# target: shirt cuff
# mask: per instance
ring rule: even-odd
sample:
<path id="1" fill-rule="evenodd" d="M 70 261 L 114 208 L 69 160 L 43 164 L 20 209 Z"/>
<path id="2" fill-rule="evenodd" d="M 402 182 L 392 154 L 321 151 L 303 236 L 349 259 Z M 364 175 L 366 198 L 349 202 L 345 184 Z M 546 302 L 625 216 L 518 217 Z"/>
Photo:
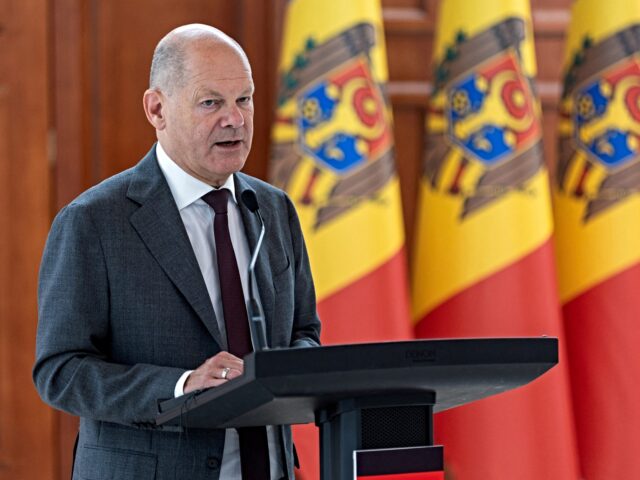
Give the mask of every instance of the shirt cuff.
<path id="1" fill-rule="evenodd" d="M 178 397 L 184 395 L 184 384 L 185 384 L 188 377 L 193 371 L 194 370 L 189 370 L 184 372 L 178 380 L 175 386 L 174 391 L 174 397 Z"/>

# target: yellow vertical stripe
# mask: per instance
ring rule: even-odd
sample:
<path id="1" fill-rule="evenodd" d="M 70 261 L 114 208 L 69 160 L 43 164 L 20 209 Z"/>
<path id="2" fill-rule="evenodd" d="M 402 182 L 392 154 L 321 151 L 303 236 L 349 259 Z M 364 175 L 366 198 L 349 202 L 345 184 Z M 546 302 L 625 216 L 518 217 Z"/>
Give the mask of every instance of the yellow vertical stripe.
<path id="1" fill-rule="evenodd" d="M 640 198 L 637 194 L 629 200 L 611 208 L 609 212 L 598 217 L 585 226 L 582 221 L 584 214 L 584 202 L 555 191 L 554 206 L 556 217 L 556 249 L 559 277 L 560 299 L 565 303 L 584 291 L 612 275 L 640 261 Z"/>
<path id="2" fill-rule="evenodd" d="M 465 32 L 469 37 L 509 17 L 522 18 L 526 20 L 527 35 L 521 50 L 523 70 L 530 76 L 535 76 L 536 70 L 535 52 L 533 38 L 529 0 L 487 0 L 479 1 L 457 0 L 442 0 L 438 17 L 438 27 L 436 33 L 434 48 L 434 61 L 439 62 L 444 55 L 448 47 L 459 32 Z"/>
<path id="3" fill-rule="evenodd" d="M 571 61 L 574 54 L 581 48 L 585 35 L 597 42 L 604 38 L 609 36 L 622 29 L 640 22 L 640 3 L 636 0 L 617 0 L 604 2 L 603 0 L 574 0 L 572 7 L 572 16 L 566 44 L 565 54 L 563 63 L 566 67 Z"/>
<path id="4" fill-rule="evenodd" d="M 295 60 L 296 56 L 309 38 L 313 38 L 318 42 L 322 42 L 334 36 L 360 22 L 368 22 L 375 26 L 378 42 L 371 54 L 371 64 L 375 78 L 383 82 L 387 80 L 388 74 L 381 7 L 379 1 L 363 0 L 293 0 L 288 3 L 284 34 L 281 53 L 280 70 L 288 70 Z"/>

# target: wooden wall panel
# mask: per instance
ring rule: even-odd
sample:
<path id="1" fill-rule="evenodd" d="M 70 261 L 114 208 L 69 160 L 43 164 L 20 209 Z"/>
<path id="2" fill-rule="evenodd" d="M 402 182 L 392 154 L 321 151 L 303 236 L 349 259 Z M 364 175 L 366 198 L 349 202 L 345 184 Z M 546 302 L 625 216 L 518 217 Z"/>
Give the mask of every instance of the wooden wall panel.
<path id="1" fill-rule="evenodd" d="M 91 114 L 89 44 L 88 40 L 91 28 L 88 23 L 88 3 L 77 0 L 57 0 L 51 12 L 52 30 L 52 88 L 53 93 L 51 101 L 56 135 L 56 150 L 53 213 L 68 203 L 91 184 L 95 175 L 91 168 L 92 164 L 88 161 L 91 144 Z"/>
<path id="2" fill-rule="evenodd" d="M 49 225 L 49 196 L 48 99 L 48 59 L 47 40 L 48 30 L 46 1 L 6 0 L 0 3 L 0 193 L 0 326 L 0 479 L 55 479 L 55 449 L 52 441 L 55 424 L 54 413 L 40 401 L 31 380 L 37 319 L 36 308 L 36 289 L 39 260 Z"/>
<path id="3" fill-rule="evenodd" d="M 546 0 L 538 0 L 533 3 L 533 17 L 534 31 L 538 68 L 537 84 L 543 110 L 543 132 L 545 159 L 553 176 L 556 162 L 557 122 L 557 108 L 561 93 L 562 62 L 564 51 L 564 39 L 570 18 L 570 2 L 566 0 L 553 2 Z"/>
<path id="4" fill-rule="evenodd" d="M 11 240 L 9 235 L 11 219 L 10 214 L 10 190 L 3 188 L 9 181 L 11 170 L 9 161 L 10 147 L 9 136 L 5 134 L 9 129 L 10 120 L 9 97 L 9 61 L 6 49 L 1 49 L 0 54 L 0 473 L 8 470 L 11 460 L 9 451 L 10 447 L 9 414 L 8 409 L 3 407 L 9 404 L 11 387 L 9 361 L 9 326 L 7 320 L 10 316 L 11 309 L 10 300 L 10 271 L 8 267 L 11 257 L 10 248 Z M 6 34 L 8 15 L 8 5 L 0 3 L 0 46 L 8 45 Z"/>
<path id="5" fill-rule="evenodd" d="M 396 164 L 400 180 L 409 267 L 411 263 L 415 233 L 414 222 L 424 146 L 423 132 L 428 98 L 431 87 L 430 83 L 434 25 L 436 14 L 436 1 L 411 1 L 383 1 L 383 15 L 388 56 L 389 74 L 388 90 L 394 113 L 394 132 L 396 148 Z"/>
<path id="6" fill-rule="evenodd" d="M 406 239 L 406 247 L 408 255 L 408 266 L 412 266 L 410 262 L 416 232 L 414 226 L 414 220 L 416 212 L 418 188 L 422 170 L 422 158 L 424 150 L 424 142 L 422 135 L 424 128 L 425 113 L 423 109 L 404 105 L 394 107 L 394 129 L 396 144 L 396 161 L 398 174 L 401 184 L 401 191 Z"/>
<path id="7" fill-rule="evenodd" d="M 270 126 L 272 121 L 275 102 L 275 91 L 277 68 L 279 53 L 279 41 L 280 33 L 276 28 L 274 23 L 276 11 L 275 2 L 256 2 L 252 0 L 242 0 L 240 12 L 237 16 L 237 39 L 243 46 L 251 62 L 253 77 L 256 88 L 254 99 L 255 110 L 254 123 L 254 136 L 252 150 L 243 171 L 251 175 L 264 179 L 268 178 L 268 167 L 270 136 Z"/>

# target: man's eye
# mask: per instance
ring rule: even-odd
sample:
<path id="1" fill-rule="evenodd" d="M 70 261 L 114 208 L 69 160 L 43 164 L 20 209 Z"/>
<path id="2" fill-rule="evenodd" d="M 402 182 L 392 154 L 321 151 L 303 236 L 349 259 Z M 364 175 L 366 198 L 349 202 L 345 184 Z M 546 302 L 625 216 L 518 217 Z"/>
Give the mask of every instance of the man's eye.
<path id="1" fill-rule="evenodd" d="M 208 100 L 203 100 L 201 103 L 202 106 L 209 107 L 214 106 L 216 103 L 216 101 L 211 99 L 206 99 Z"/>
<path id="2" fill-rule="evenodd" d="M 250 103 L 252 99 L 252 97 L 248 96 L 246 97 L 240 97 L 238 100 L 239 103 L 244 104 Z"/>

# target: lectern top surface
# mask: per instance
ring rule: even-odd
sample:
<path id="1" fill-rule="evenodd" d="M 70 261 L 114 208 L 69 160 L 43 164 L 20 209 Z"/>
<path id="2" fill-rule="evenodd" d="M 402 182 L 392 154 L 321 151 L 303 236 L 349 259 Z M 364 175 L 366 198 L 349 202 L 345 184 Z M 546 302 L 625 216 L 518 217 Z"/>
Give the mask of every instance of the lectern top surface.
<path id="1" fill-rule="evenodd" d="M 245 357 L 245 374 L 221 386 L 161 403 L 157 423 L 205 428 L 218 428 L 250 425 L 308 423 L 313 421 L 317 411 L 345 399 L 408 393 L 424 393 L 424 404 L 433 404 L 435 413 L 525 385 L 553 367 L 558 362 L 558 343 L 556 338 L 444 339 L 327 346 L 312 348 L 271 350 L 255 352 Z"/>

